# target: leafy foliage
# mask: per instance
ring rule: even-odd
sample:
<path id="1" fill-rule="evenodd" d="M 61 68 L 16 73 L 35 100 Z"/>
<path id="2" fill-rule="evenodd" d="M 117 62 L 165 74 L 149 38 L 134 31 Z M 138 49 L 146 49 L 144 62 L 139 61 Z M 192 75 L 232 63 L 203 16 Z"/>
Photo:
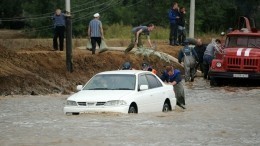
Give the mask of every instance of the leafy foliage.
<path id="1" fill-rule="evenodd" d="M 104 26 L 116 26 L 119 24 L 129 26 L 146 25 L 153 22 L 156 26 L 160 26 L 164 28 L 168 28 L 169 23 L 167 15 L 173 1 L 165 0 L 87 0 L 71 0 L 71 7 L 73 31 L 73 36 L 82 36 L 86 35 L 86 31 L 89 21 L 93 18 L 93 14 L 97 12 L 101 14 L 101 19 Z M 54 13 L 55 9 L 59 8 L 65 11 L 65 0 L 43 0 L 0 0 L 0 28 L 9 28 L 14 29 L 25 28 L 31 33 L 37 36 L 52 36 L 52 22 L 51 17 Z M 260 0 L 221 0 L 217 1 L 211 0 L 196 0 L 195 27 L 195 33 L 215 32 L 222 31 L 230 27 L 236 27 L 238 16 L 243 16 L 254 17 L 258 23 L 257 23 L 259 27 L 260 15 Z M 189 14 L 190 0 L 179 0 L 179 6 L 185 6 L 187 12 L 186 16 L 187 28 L 189 23 Z"/>

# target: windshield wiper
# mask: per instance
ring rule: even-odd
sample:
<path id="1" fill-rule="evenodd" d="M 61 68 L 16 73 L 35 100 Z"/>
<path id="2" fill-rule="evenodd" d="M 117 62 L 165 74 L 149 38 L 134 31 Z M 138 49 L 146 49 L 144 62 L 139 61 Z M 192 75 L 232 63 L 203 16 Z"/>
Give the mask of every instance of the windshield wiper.
<path id="1" fill-rule="evenodd" d="M 260 46 L 258 46 L 254 44 L 251 43 L 249 44 L 257 48 L 260 48 Z"/>
<path id="2" fill-rule="evenodd" d="M 128 88 L 115 88 L 112 90 L 132 90 L 134 89 Z"/>
<path id="3" fill-rule="evenodd" d="M 90 90 L 108 90 L 108 88 L 89 88 L 91 89 L 87 89 Z"/>

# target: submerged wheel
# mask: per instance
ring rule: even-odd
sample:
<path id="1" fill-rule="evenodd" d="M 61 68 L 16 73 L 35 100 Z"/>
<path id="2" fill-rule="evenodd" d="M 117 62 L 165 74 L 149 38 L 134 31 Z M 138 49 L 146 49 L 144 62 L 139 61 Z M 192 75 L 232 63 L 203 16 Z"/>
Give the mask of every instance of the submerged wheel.
<path id="1" fill-rule="evenodd" d="M 132 104 L 129 108 L 128 114 L 129 113 L 137 113 L 137 110 L 135 106 L 133 105 Z"/>
<path id="2" fill-rule="evenodd" d="M 79 115 L 79 113 L 71 112 L 66 112 L 68 113 L 64 113 L 68 116 L 75 115 Z"/>
<path id="3" fill-rule="evenodd" d="M 170 107 L 168 103 L 166 101 L 163 106 L 163 107 L 162 111 L 165 112 L 166 112 L 170 111 Z"/>

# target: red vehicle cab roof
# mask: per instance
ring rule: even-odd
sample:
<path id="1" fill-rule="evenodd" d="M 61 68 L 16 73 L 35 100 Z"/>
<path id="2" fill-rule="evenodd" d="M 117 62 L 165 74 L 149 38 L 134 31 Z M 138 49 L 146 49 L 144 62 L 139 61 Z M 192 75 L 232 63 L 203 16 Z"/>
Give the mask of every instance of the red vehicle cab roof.
<path id="1" fill-rule="evenodd" d="M 227 36 L 260 36 L 260 30 L 256 30 L 250 31 L 246 29 L 241 29 L 243 30 L 235 30 L 227 34 Z"/>

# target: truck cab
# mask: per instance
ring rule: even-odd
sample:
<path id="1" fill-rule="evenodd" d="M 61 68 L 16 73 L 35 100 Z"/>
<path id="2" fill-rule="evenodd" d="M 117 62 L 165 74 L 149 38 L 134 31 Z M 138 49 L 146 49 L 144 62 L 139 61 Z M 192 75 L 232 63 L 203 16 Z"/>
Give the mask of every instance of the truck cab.
<path id="1" fill-rule="evenodd" d="M 227 33 L 224 45 L 221 51 L 216 51 L 215 57 L 212 62 L 209 72 L 210 80 L 210 85 L 213 86 L 217 85 L 224 79 L 230 79 L 234 80 L 239 79 L 247 79 L 260 80 L 260 30 L 255 28 L 251 28 L 248 18 L 244 17 L 240 17 L 239 21 L 239 25 L 238 29 L 230 31 L 231 32 Z"/>

